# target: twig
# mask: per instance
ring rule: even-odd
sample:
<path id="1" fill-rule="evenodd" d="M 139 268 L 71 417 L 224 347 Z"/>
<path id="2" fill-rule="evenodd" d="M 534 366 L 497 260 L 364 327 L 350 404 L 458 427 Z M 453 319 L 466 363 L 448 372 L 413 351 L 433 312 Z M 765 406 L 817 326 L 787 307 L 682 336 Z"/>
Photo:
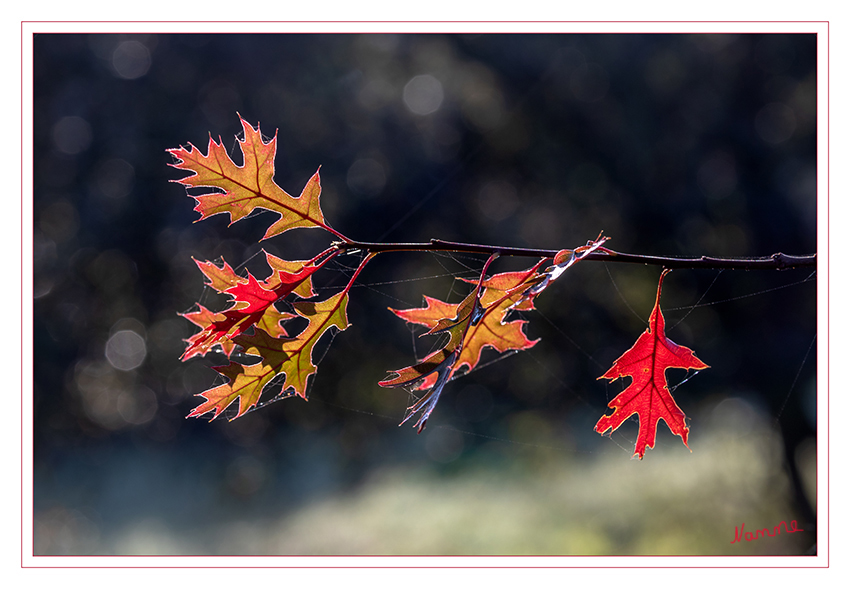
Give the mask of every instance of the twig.
<path id="1" fill-rule="evenodd" d="M 769 269 L 781 270 L 804 267 L 815 267 L 817 263 L 817 254 L 801 255 L 790 255 L 782 253 L 776 253 L 770 256 L 747 258 L 726 258 L 703 256 L 694 258 L 658 256 L 624 253 L 601 247 L 598 251 L 587 255 L 584 261 L 600 261 L 661 266 L 672 269 L 733 269 L 746 270 Z M 559 250 L 521 248 L 462 243 L 434 239 L 425 243 L 379 243 L 351 241 L 349 242 L 335 241 L 332 245 L 341 251 L 359 250 L 374 253 L 405 251 L 419 251 L 426 252 L 443 251 L 488 254 L 498 254 L 502 256 L 535 257 L 545 258 L 554 257 Z"/>

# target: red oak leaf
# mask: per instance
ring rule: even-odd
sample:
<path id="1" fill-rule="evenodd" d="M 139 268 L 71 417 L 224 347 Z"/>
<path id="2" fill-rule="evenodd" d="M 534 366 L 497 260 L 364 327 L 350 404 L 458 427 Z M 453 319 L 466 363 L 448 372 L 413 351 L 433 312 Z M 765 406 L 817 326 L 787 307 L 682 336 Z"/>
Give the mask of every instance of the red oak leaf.
<path id="1" fill-rule="evenodd" d="M 279 298 L 277 293 L 261 286 L 254 276 L 248 273 L 248 279 L 246 283 L 237 284 L 224 291 L 234 297 L 234 302 L 238 305 L 242 303 L 239 307 L 239 312 L 245 314 L 252 314 L 263 311 Z"/>
<path id="2" fill-rule="evenodd" d="M 654 448 L 658 422 L 663 419 L 674 434 L 679 435 L 687 447 L 688 428 L 685 422 L 685 415 L 675 402 L 668 388 L 665 372 L 670 368 L 702 370 L 709 367 L 696 357 L 691 349 L 676 344 L 666 337 L 664 319 L 659 306 L 663 279 L 670 270 L 664 270 L 660 277 L 655 304 L 649 319 L 649 328 L 640 335 L 634 346 L 617 359 L 609 370 L 599 378 L 614 380 L 621 377 L 631 377 L 633 382 L 607 405 L 615 411 L 610 415 L 603 416 L 595 426 L 595 430 L 602 435 L 609 430 L 614 431 L 634 413 L 639 417 L 639 430 L 634 455 L 642 459 L 647 448 Z"/>
<path id="3" fill-rule="evenodd" d="M 198 221 L 220 213 L 230 214 L 231 224 L 244 218 L 257 208 L 278 212 L 281 217 L 269 227 L 263 239 L 271 237 L 297 227 L 321 227 L 336 234 L 325 222 L 320 206 L 321 187 L 318 170 L 310 179 L 298 198 L 290 195 L 274 183 L 274 158 L 276 153 L 277 135 L 267 142 L 263 141 L 259 126 L 256 130 L 246 121 L 240 117 L 244 138 L 238 141 L 244 162 L 242 166 L 237 165 L 230 157 L 220 138 L 217 143 L 210 135 L 207 156 L 191 143 L 188 150 L 183 147 L 166 150 L 178 160 L 171 167 L 191 172 L 189 176 L 174 181 L 187 187 L 196 188 L 212 188 L 213 190 L 192 196 L 197 202 L 195 210 L 202 214 Z"/>
<path id="4" fill-rule="evenodd" d="M 233 339 L 256 325 L 275 337 L 287 334 L 280 325 L 281 320 L 293 317 L 289 314 L 283 314 L 274 307 L 274 303 L 293 292 L 303 297 L 314 296 L 310 276 L 331 258 L 329 257 L 317 265 L 311 261 L 289 262 L 266 253 L 267 261 L 273 269 L 272 275 L 262 283 L 249 273 L 247 278 L 238 277 L 226 263 L 223 269 L 207 262 L 197 262 L 200 268 L 210 280 L 210 286 L 233 297 L 231 306 L 215 316 L 187 341 L 187 347 L 181 359 L 186 360 L 197 355 L 204 355 L 217 345 L 221 345 L 225 354 L 229 356 L 233 349 Z M 183 316 L 200 325 L 195 319 L 206 321 L 207 317 L 198 311 L 195 317 Z M 229 283 L 233 285 L 221 291 Z"/>

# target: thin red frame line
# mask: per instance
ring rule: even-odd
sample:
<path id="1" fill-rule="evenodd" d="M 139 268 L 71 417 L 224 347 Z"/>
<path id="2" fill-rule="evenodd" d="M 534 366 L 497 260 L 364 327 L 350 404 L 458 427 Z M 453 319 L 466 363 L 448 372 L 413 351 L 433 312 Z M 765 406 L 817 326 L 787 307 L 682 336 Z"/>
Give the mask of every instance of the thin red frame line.
<path id="1" fill-rule="evenodd" d="M 826 393 L 827 401 L 826 415 L 827 421 L 827 433 L 831 432 L 831 424 L 829 412 L 829 372 L 830 331 L 828 327 L 830 298 L 829 281 L 829 255 L 827 261 L 827 328 L 828 332 L 826 356 L 827 374 L 827 389 Z M 826 180 L 827 188 L 826 220 L 827 228 L 827 246 L 829 252 L 830 248 L 830 241 L 831 235 L 829 225 L 829 202 L 830 188 L 829 184 L 830 174 L 830 153 L 831 137 L 828 124 L 825 130 L 827 134 L 827 158 L 826 162 L 827 168 Z M 828 48 L 827 55 L 827 121 L 829 121 L 830 97 L 830 55 L 829 44 L 831 38 L 829 34 L 829 21 L 826 21 L 827 29 L 827 44 Z M 831 496 L 830 487 L 829 449 L 830 445 L 827 438 L 827 462 L 826 475 L 827 497 L 827 513 L 830 513 L 830 500 Z M 831 546 L 831 525 L 827 532 L 827 545 Z M 827 567 L 829 569 L 829 550 L 826 555 Z M 817 495 L 817 474 L 816 476 L 816 497 Z M 820 527 L 818 527 L 818 536 L 820 533 Z"/>
<path id="2" fill-rule="evenodd" d="M 20 361 L 21 371 L 21 414 L 20 418 L 21 432 L 21 455 L 20 470 L 21 474 L 20 487 L 21 525 L 21 567 L 23 568 L 24 557 L 23 553 L 24 539 L 23 521 L 24 515 L 24 481 L 23 464 L 24 458 L 23 451 L 24 443 L 23 414 L 24 392 L 23 376 L 24 372 L 24 356 L 22 352 Z M 21 332 L 21 350 L 23 350 L 24 326 L 24 290 L 23 286 L 24 274 L 24 263 L 23 256 L 24 240 L 23 233 L 24 217 L 23 213 L 24 199 L 24 188 L 23 184 L 24 170 L 24 158 L 21 157 L 21 203 L 22 211 L 20 223 L 21 233 L 21 280 L 20 284 Z M 24 71 L 23 67 L 24 51 L 24 22 L 21 22 L 21 73 L 20 107 L 21 121 L 21 154 L 24 154 L 24 116 Z M 34 525 L 34 512 L 33 514 L 33 527 Z"/>
<path id="3" fill-rule="evenodd" d="M 157 23 L 292 23 L 296 24 L 307 23 L 407 23 L 414 24 L 427 23 L 470 23 L 493 24 L 535 23 L 559 24 L 570 23 L 696 23 L 704 24 L 721 23 L 825 23 L 827 27 L 827 43 L 830 48 L 829 20 L 755 21 L 376 21 L 130 21 L 134 24 Z M 262 567 L 212 567 L 217 568 L 356 568 L 467 568 L 471 569 L 484 568 L 549 568 L 553 569 L 570 568 L 597 568 L 601 567 L 574 566 L 555 567 L 547 566 L 519 567 L 438 566 L 422 567 L 375 567 L 371 566 L 355 567 L 314 567 L 296 566 Z M 24 567 L 23 559 L 23 411 L 21 414 L 21 568 L 211 568 L 188 566 L 164 567 L 88 567 Z M 108 20 L 98 21 L 21 21 L 21 149 L 23 154 L 23 89 L 24 75 L 23 70 L 24 24 L 35 23 L 80 23 L 89 22 L 100 23 L 129 22 Z M 829 250 L 831 243 L 829 229 L 829 184 L 831 136 L 826 128 L 828 149 L 826 188 L 827 244 Z M 22 212 L 21 221 L 21 347 L 23 349 L 23 281 L 24 277 L 23 258 L 23 183 L 21 193 Z M 225 555 L 221 556 L 206 556 L 206 558 L 255 558 L 259 557 L 278 558 L 328 557 L 316 555 Z M 618 568 L 760 568 L 829 568 L 829 552 L 826 553 L 826 566 L 806 567 L 771 567 L 767 566 L 739 567 L 613 567 Z M 528 558 L 522 555 L 431 555 L 431 557 L 476 558 Z M 658 558 L 682 558 L 707 557 L 703 555 L 619 555 L 614 558 L 646 558 L 654 556 Z M 428 558 L 421 555 L 338 555 L 333 558 L 360 558 L 372 556 L 378 558 L 396 557 L 401 558 Z M 532 558 L 550 557 L 557 558 L 584 558 L 588 557 L 611 558 L 611 555 L 539 555 Z M 167 555 L 133 555 L 129 558 L 196 558 L 198 556 Z M 829 81 L 830 63 L 828 50 L 827 55 L 827 114 L 829 120 L 830 106 L 830 86 Z M 830 338 L 828 333 L 827 342 L 827 408 L 829 405 L 829 356 Z M 827 506 L 830 507 L 829 448 L 827 443 Z M 786 558 L 793 557 L 812 558 L 808 555 L 767 555 L 766 558 Z M 829 260 L 827 260 L 827 318 L 829 315 Z M 99 555 L 94 557 L 125 558 L 129 556 L 117 555 Z M 31 555 L 35 558 L 56 558 L 56 556 Z M 23 375 L 24 360 L 21 354 L 21 374 Z M 750 557 L 749 555 L 730 555 L 735 558 Z M 21 403 L 24 395 L 22 378 L 21 391 Z M 21 176 L 23 179 L 23 157 L 21 163 Z M 688 34 L 680 32 L 659 34 Z M 545 34 L 540 31 L 527 34 Z M 647 34 L 625 32 L 621 34 Z M 827 424 L 831 423 L 827 412 Z M 810 34 L 803 31 L 796 34 Z M 832 537 L 828 530 L 828 540 Z M 818 526 L 817 534 L 821 533 Z M 60 557 L 70 555 L 56 555 Z"/>
<path id="4" fill-rule="evenodd" d="M 243 569 L 248 568 L 255 569 L 488 569 L 492 570 L 503 569 L 596 569 L 602 568 L 625 569 L 713 569 L 771 569 L 775 570 L 798 569 L 813 570 L 829 568 L 828 566 L 801 567 L 797 566 L 780 567 L 758 566 L 727 567 L 691 566 L 671 566 L 667 567 L 649 566 L 619 566 L 613 567 L 585 566 L 505 566 L 501 567 L 485 566 L 449 566 L 443 565 L 429 566 L 311 566 L 224 566 L 218 567 L 196 566 L 156 566 L 150 567 L 128 566 L 88 566 L 72 567 L 68 566 L 52 567 L 21 567 L 29 569 L 217 569 Z"/>
<path id="5" fill-rule="evenodd" d="M 553 24 L 576 23 L 630 23 L 644 24 L 651 23 L 697 23 L 702 24 L 725 23 L 742 23 L 746 24 L 761 23 L 771 24 L 778 23 L 790 24 L 797 23 L 829 23 L 829 20 L 786 20 L 766 21 L 744 20 L 710 20 L 706 21 L 684 20 L 659 20 L 637 21 L 597 20 L 504 20 L 484 21 L 462 20 L 350 20 L 280 20 L 276 21 L 238 20 L 199 20 L 195 21 L 177 20 L 170 21 L 166 20 L 132 21 L 124 20 L 67 20 L 63 21 L 47 20 L 22 21 L 22 23 L 123 23 L 144 24 L 152 22 L 159 23 L 174 23 L 185 24 L 200 23 L 205 24 L 210 23 L 225 24 L 264 23 L 323 24 L 342 24 L 384 23 L 391 24 L 401 23 L 420 24 L 445 23 L 475 24 L 513 24 L 522 23 L 535 24 L 540 23 Z"/>
<path id="6" fill-rule="evenodd" d="M 700 554 L 670 555 L 601 555 L 597 554 L 585 555 L 564 555 L 550 554 L 542 555 L 456 554 L 451 555 L 431 554 L 392 554 L 384 555 L 366 554 L 362 555 L 354 554 L 325 555 L 313 554 L 285 554 L 239 555 L 235 554 L 217 555 L 165 554 L 161 555 L 151 554 L 128 555 L 114 554 L 92 555 L 34 555 L 33 558 L 41 559 L 50 558 L 78 558 L 82 556 L 94 558 L 224 558 L 333 558 L 657 558 L 761 558 L 765 559 L 774 558 L 813 558 L 817 555 L 796 554 L 792 555 L 704 555 Z"/>

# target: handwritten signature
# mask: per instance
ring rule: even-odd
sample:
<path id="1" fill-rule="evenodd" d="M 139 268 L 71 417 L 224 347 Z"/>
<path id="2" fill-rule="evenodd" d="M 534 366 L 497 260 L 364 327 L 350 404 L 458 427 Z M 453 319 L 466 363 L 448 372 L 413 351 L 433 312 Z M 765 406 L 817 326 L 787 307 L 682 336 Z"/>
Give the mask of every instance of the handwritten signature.
<path id="1" fill-rule="evenodd" d="M 769 536 L 772 537 L 779 535 L 784 527 L 786 533 L 804 532 L 803 528 L 798 528 L 797 520 L 791 520 L 790 527 L 783 519 L 780 524 L 774 527 L 772 534 L 769 528 L 760 529 L 755 531 L 755 533 L 749 532 L 744 532 L 745 522 L 740 526 L 740 530 L 736 525 L 735 532 L 735 538 L 729 543 L 733 544 L 745 540 L 749 542 Z"/>

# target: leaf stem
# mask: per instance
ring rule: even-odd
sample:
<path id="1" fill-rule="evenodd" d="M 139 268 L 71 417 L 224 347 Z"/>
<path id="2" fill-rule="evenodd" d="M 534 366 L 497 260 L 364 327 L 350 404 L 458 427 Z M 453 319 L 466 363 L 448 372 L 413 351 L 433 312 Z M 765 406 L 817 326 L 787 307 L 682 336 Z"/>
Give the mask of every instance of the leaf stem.
<path id="1" fill-rule="evenodd" d="M 500 305 L 506 300 L 516 295 L 519 289 L 516 287 L 505 292 L 505 294 L 497 300 L 487 306 L 482 312 L 478 322 L 483 321 L 486 316 Z M 542 266 L 546 259 L 547 258 L 543 258 L 534 266 L 526 271 L 526 275 L 520 282 L 518 286 L 522 286 L 523 282 L 535 274 L 538 269 Z M 479 289 L 481 284 L 483 284 L 483 279 L 479 284 Z"/>
<path id="2" fill-rule="evenodd" d="M 309 264 L 314 264 L 323 257 L 327 256 L 319 265 L 319 267 L 322 267 L 336 255 L 342 251 L 339 247 L 331 246 L 311 259 L 305 262 L 304 266 L 307 266 Z"/>
<path id="3" fill-rule="evenodd" d="M 597 251 L 587 255 L 583 261 L 600 261 L 661 266 L 672 269 L 732 269 L 747 270 L 770 269 L 780 270 L 804 267 L 815 267 L 817 263 L 817 254 L 795 255 L 776 253 L 770 256 L 738 258 L 723 258 L 710 256 L 684 257 L 656 256 L 619 252 L 601 246 Z M 383 243 L 348 241 L 334 242 L 332 245 L 342 251 L 361 250 L 374 254 L 386 252 L 415 251 L 427 252 L 444 251 L 487 254 L 498 254 L 502 256 L 533 257 L 553 258 L 560 250 L 536 249 L 473 244 L 432 239 L 428 243 Z"/>
<path id="4" fill-rule="evenodd" d="M 359 265 L 350 279 L 343 292 L 348 292 L 353 286 L 356 279 L 360 273 L 370 260 L 375 257 L 378 253 L 371 252 L 361 261 Z"/>
<path id="5" fill-rule="evenodd" d="M 317 223 L 317 226 L 331 233 L 338 238 L 344 243 L 352 243 L 352 241 L 344 235 L 339 232 L 328 225 L 321 223 Z"/>

